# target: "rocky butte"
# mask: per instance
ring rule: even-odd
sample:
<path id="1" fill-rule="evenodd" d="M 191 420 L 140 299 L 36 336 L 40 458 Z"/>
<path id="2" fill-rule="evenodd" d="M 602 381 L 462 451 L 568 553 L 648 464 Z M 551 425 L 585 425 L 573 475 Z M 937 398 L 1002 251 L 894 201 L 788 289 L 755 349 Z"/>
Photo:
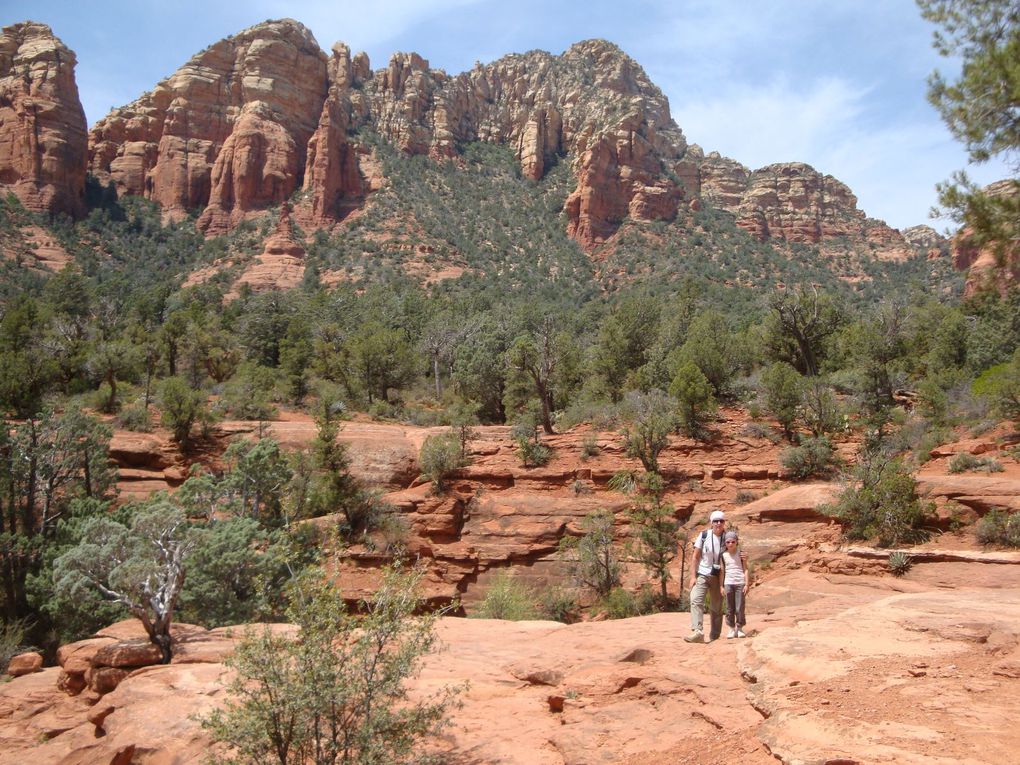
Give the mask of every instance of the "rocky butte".
<path id="1" fill-rule="evenodd" d="M 6 27 L 0 33 L 0 186 L 12 191 L 29 210 L 53 214 L 62 213 L 77 216 L 83 213 L 87 154 L 87 126 L 74 75 L 76 55 L 54 36 L 48 26 L 31 21 Z"/>
<path id="2" fill-rule="evenodd" d="M 327 56 L 304 25 L 285 19 L 257 25 L 204 49 L 140 99 L 112 111 L 89 131 L 87 157 L 82 150 L 83 124 L 73 79 L 74 56 L 44 26 L 28 23 L 6 29 L 0 69 L 13 108 L 2 115 L 1 179 L 30 209 L 79 212 L 85 170 L 121 194 L 139 195 L 158 202 L 171 220 L 200 209 L 199 226 L 213 236 L 302 192 L 294 214 L 305 230 L 332 226 L 363 205 L 379 182 L 363 132 L 380 135 L 406 153 L 441 158 L 457 157 L 463 143 L 481 141 L 510 146 L 525 178 L 541 179 L 557 161 L 568 160 L 575 184 L 564 205 L 568 234 L 590 253 L 610 239 L 623 221 L 672 220 L 679 212 L 708 203 L 735 214 L 739 225 L 760 239 L 816 244 L 837 236 L 872 243 L 879 256 L 901 257 L 911 249 L 897 232 L 864 215 L 847 186 L 799 162 L 753 170 L 689 144 L 670 115 L 668 101 L 637 63 L 612 44 L 598 39 L 577 43 L 559 56 L 539 51 L 510 55 L 452 77 L 414 53 L 396 53 L 385 68 L 373 71 L 366 57 L 337 42 Z M 46 125 L 47 142 L 30 144 L 32 119 Z M 51 62 L 31 68 L 37 81 L 29 88 L 23 75 L 30 60 Z"/>

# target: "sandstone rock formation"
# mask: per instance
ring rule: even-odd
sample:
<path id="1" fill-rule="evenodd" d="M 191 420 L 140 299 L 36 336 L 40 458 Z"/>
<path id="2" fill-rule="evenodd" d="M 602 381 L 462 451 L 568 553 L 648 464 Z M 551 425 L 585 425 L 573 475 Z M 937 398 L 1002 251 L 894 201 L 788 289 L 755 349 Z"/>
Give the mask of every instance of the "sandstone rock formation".
<path id="1" fill-rule="evenodd" d="M 526 177 L 538 179 L 563 155 L 571 157 L 578 185 L 567 203 L 570 233 L 588 248 L 604 240 L 626 216 L 642 221 L 673 217 L 679 201 L 693 192 L 669 179 L 663 168 L 671 170 L 683 158 L 687 143 L 670 117 L 666 99 L 634 61 L 608 42 L 579 42 L 560 57 L 540 52 L 509 56 L 454 78 L 433 69 L 417 54 L 396 54 L 386 68 L 371 74 L 367 58 L 337 43 L 328 62 L 306 28 L 290 20 L 257 25 L 200 53 L 152 92 L 101 120 L 91 131 L 90 169 L 101 181 L 112 180 L 120 193 L 142 194 L 159 202 L 172 217 L 205 205 L 200 224 L 209 234 L 224 231 L 252 212 L 283 201 L 301 184 L 310 200 L 311 218 L 320 225 L 336 221 L 367 191 L 350 131 L 367 125 L 408 153 L 454 157 L 461 142 L 482 140 L 512 145 Z M 679 176 L 690 176 L 691 168 L 681 165 Z"/>
<path id="2" fill-rule="evenodd" d="M 990 243 L 980 246 L 973 241 L 973 231 L 965 226 L 953 239 L 952 244 L 954 268 L 968 272 L 964 295 L 972 296 L 980 292 L 997 292 L 1003 295 L 1020 284 L 1020 246 L 1015 242 L 1004 244 Z M 1013 180 L 1002 180 L 987 186 L 983 191 L 990 196 L 1020 196 L 1020 182 Z"/>
<path id="3" fill-rule="evenodd" d="M 97 122 L 90 133 L 89 170 L 102 182 L 112 181 L 120 194 L 141 195 L 159 202 L 170 217 L 180 217 L 188 211 L 205 207 L 199 225 L 211 234 L 226 231 L 250 213 L 281 202 L 302 184 L 308 142 L 316 127 L 327 89 L 326 58 L 309 31 L 297 22 L 283 20 L 260 24 L 210 46 L 146 95 Z"/>
<path id="4" fill-rule="evenodd" d="M 737 224 L 761 241 L 774 240 L 806 244 L 819 244 L 829 240 L 842 238 L 868 243 L 879 258 L 900 260 L 913 256 L 915 244 L 904 239 L 903 235 L 880 221 L 868 218 L 857 206 L 857 199 L 847 186 L 830 175 L 824 175 L 807 164 L 794 162 L 774 164 L 752 171 L 738 162 L 712 152 L 700 163 L 700 193 L 702 198 L 714 207 L 733 213 Z"/>
<path id="5" fill-rule="evenodd" d="M 443 618 L 437 627 L 440 650 L 426 659 L 413 691 L 427 693 L 449 684 L 470 681 L 444 735 L 429 746 L 447 762 L 500 762 L 509 765 L 562 765 L 586 762 L 635 765 L 730 762 L 736 752 L 747 765 L 898 762 L 938 765 L 945 762 L 1010 763 L 1020 740 L 1011 722 L 1020 712 L 1020 564 L 976 562 L 962 569 L 940 562 L 920 563 L 898 580 L 882 570 L 852 575 L 796 569 L 767 572 L 748 595 L 748 638 L 695 646 L 682 641 L 690 627 L 687 613 L 666 613 L 622 620 L 574 624 Z M 199 762 L 210 753 L 211 741 L 197 720 L 223 702 L 230 671 L 222 664 L 245 628 L 205 630 L 188 626 L 172 664 L 134 669 L 102 695 L 89 689 L 70 695 L 57 688 L 57 667 L 20 677 L 0 686 L 0 765 L 128 762 L 142 754 L 149 762 Z M 121 622 L 95 639 L 110 647 L 141 629 Z M 273 632 L 294 635 L 290 625 L 270 625 Z M 989 600 L 996 602 L 994 619 L 986 613 Z M 804 550 L 814 544 L 809 536 L 800 540 Z"/>
<path id="6" fill-rule="evenodd" d="M 902 233 L 904 239 L 912 245 L 930 250 L 934 249 L 939 250 L 947 245 L 947 240 L 933 228 L 927 225 L 922 224 L 905 228 Z"/>
<path id="7" fill-rule="evenodd" d="M 80 215 L 84 210 L 85 161 L 87 154 L 87 127 L 74 76 L 76 61 L 75 54 L 56 38 L 48 26 L 32 21 L 4 27 L 0 36 L 0 188 L 12 191 L 27 209 L 38 212 Z"/>
<path id="8" fill-rule="evenodd" d="M 408 154 L 424 154 L 436 159 L 456 158 L 463 143 L 481 141 L 511 146 L 525 178 L 541 179 L 556 162 L 569 161 L 576 185 L 565 202 L 568 234 L 590 253 L 607 241 L 624 221 L 672 220 L 683 204 L 696 208 L 704 202 L 735 214 L 738 225 L 760 238 L 812 244 L 843 237 L 870 244 L 880 256 L 902 258 L 914 253 L 899 233 L 858 211 L 855 197 L 844 184 L 801 163 L 773 165 L 753 172 L 734 161 L 689 145 L 669 113 L 668 101 L 637 64 L 611 43 L 596 39 L 577 43 L 559 56 L 539 51 L 511 55 L 454 76 L 433 68 L 417 53 L 397 53 L 384 68 L 372 73 L 367 57 L 337 42 L 327 60 L 306 28 L 287 20 L 261 24 L 207 48 L 146 96 L 99 121 L 90 135 L 90 169 L 100 180 L 112 180 L 120 192 L 144 195 L 161 203 L 171 217 L 204 207 L 199 223 L 209 234 L 224 232 L 252 213 L 280 203 L 300 186 L 304 193 L 295 214 L 304 226 L 331 226 L 359 207 L 378 182 L 369 168 L 370 149 L 357 132 L 368 129 Z"/>
<path id="9" fill-rule="evenodd" d="M 296 241 L 290 215 L 290 205 L 285 202 L 281 209 L 279 221 L 274 231 L 265 241 L 261 255 L 247 267 L 226 297 L 227 301 L 237 296 L 240 288 L 245 284 L 254 292 L 262 292 L 274 289 L 293 289 L 301 283 L 305 269 L 304 262 L 305 248 Z"/>

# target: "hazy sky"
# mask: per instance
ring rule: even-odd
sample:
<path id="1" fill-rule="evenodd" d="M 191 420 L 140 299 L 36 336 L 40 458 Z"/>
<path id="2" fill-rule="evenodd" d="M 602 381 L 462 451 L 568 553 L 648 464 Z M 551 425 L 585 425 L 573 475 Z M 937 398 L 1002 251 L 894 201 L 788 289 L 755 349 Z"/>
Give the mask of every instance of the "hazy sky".
<path id="1" fill-rule="evenodd" d="M 560 54 L 574 42 L 598 36 L 613 41 L 636 60 L 668 97 L 673 116 L 689 141 L 733 158 L 754 169 L 775 162 L 802 161 L 849 184 L 865 213 L 899 228 L 925 222 L 944 228 L 927 217 L 935 198 L 934 185 L 966 165 L 966 155 L 925 100 L 926 77 L 934 67 L 952 73 L 952 63 L 938 57 L 931 48 L 931 30 L 911 0 L 590 0 L 577 3 L 552 0 L 291 0 L 203 0 L 0 0 L 0 21 L 4 25 L 28 19 L 44 22 L 78 55 L 77 82 L 89 124 L 141 95 L 207 45 L 266 19 L 293 17 L 310 28 L 325 52 L 338 40 L 369 54 L 373 69 L 385 66 L 393 51 L 414 51 L 452 75 L 509 53 L 540 49 Z M 1008 175 L 1002 162 L 967 170 L 982 184 Z"/>

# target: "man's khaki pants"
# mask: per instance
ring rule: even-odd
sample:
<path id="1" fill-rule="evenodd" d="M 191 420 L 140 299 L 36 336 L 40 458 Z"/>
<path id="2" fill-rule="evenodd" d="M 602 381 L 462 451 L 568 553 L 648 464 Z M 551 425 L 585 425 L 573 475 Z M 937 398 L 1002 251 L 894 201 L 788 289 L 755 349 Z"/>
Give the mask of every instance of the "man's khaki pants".
<path id="1" fill-rule="evenodd" d="M 721 635 L 723 620 L 723 602 L 719 575 L 703 575 L 699 574 L 690 594 L 690 609 L 692 630 L 703 631 L 704 603 L 706 592 L 709 596 L 710 612 L 710 632 L 707 639 L 713 640 L 718 639 Z"/>

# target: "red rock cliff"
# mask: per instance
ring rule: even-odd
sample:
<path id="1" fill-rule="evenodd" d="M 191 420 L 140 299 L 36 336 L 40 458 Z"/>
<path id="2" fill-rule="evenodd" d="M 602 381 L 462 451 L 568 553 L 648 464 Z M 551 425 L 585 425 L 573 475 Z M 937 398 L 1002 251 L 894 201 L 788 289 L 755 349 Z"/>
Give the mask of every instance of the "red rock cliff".
<path id="1" fill-rule="evenodd" d="M 451 158 L 464 141 L 486 141 L 512 145 L 525 176 L 536 180 L 563 156 L 570 160 L 578 183 L 566 204 L 571 235 L 589 249 L 606 238 L 626 216 L 644 221 L 674 217 L 679 202 L 691 193 L 675 178 L 691 174 L 683 160 L 687 142 L 669 115 L 668 102 L 634 61 L 606 41 L 579 42 L 560 57 L 541 52 L 509 56 L 453 78 L 412 52 L 394 55 L 386 68 L 372 73 L 364 53 L 352 58 L 347 47 L 338 43 L 327 60 L 306 28 L 292 21 L 264 23 L 210 47 L 133 104 L 116 110 L 95 126 L 90 137 L 90 171 L 102 180 L 112 180 L 121 193 L 141 194 L 158 201 L 171 216 L 206 206 L 199 223 L 210 234 L 228 229 L 251 212 L 279 203 L 302 184 L 309 200 L 311 224 L 327 225 L 341 218 L 368 190 L 358 159 L 366 150 L 352 141 L 351 131 L 368 126 L 407 153 Z"/>
<path id="2" fill-rule="evenodd" d="M 85 160 L 87 152 L 87 127 L 74 76 L 76 57 L 52 32 L 48 26 L 32 22 L 25 22 L 3 28 L 0 38 L 0 186 L 13 192 L 26 208 L 37 212 L 81 214 L 84 208 Z"/>
<path id="3" fill-rule="evenodd" d="M 326 59 L 311 33 L 296 21 L 284 20 L 263 23 L 212 45 L 136 101 L 113 112 L 95 125 L 90 134 L 89 168 L 102 181 L 112 180 L 120 193 L 143 195 L 160 203 L 170 217 L 178 217 L 190 209 L 205 207 L 199 225 L 209 233 L 223 232 L 240 222 L 246 214 L 282 202 L 302 183 L 308 142 L 316 127 L 327 89 Z"/>

